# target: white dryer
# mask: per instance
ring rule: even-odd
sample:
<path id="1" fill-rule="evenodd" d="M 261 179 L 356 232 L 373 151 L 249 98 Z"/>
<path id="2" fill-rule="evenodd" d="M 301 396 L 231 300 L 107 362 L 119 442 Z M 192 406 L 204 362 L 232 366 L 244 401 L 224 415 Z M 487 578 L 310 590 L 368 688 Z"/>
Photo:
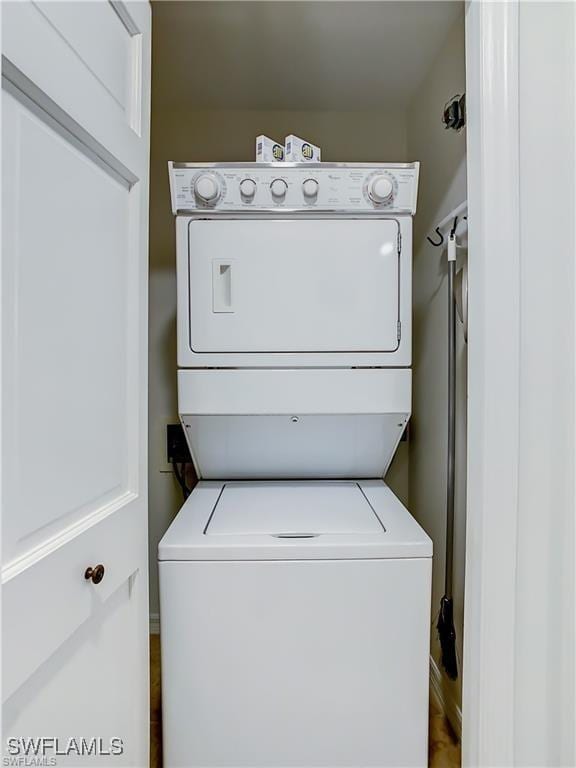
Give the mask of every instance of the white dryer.
<path id="1" fill-rule="evenodd" d="M 416 199 L 418 165 L 170 164 L 172 203 L 177 222 L 179 412 L 200 481 L 159 545 L 161 605 L 164 764 L 168 767 L 289 768 L 427 765 L 428 658 L 432 543 L 382 480 L 411 414 L 411 231 Z"/>
<path id="2" fill-rule="evenodd" d="M 411 365 L 412 215 L 415 210 L 418 175 L 418 164 L 372 166 L 279 164 L 211 165 L 170 164 L 173 211 L 177 214 L 178 366 L 182 368 L 215 367 L 405 367 Z M 251 181 L 251 197 L 242 192 L 247 181 Z M 315 185 L 315 196 L 305 192 L 311 180 Z"/>

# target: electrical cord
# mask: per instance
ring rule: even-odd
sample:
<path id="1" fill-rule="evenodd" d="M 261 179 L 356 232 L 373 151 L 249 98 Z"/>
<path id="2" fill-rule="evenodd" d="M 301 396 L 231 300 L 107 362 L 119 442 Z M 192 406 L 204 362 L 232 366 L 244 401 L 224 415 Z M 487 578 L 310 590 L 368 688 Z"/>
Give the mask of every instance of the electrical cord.
<path id="1" fill-rule="evenodd" d="M 186 483 L 185 478 L 185 463 L 181 464 L 180 470 L 176 461 L 173 458 L 171 462 L 175 477 L 182 491 L 184 499 L 185 501 L 187 499 L 191 492 Z"/>

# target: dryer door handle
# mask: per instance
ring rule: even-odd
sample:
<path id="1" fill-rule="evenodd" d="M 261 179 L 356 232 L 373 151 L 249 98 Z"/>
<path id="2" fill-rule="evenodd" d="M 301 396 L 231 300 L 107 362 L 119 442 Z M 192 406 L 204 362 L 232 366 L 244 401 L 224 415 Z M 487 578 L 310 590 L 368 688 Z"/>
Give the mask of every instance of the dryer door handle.
<path id="1" fill-rule="evenodd" d="M 231 260 L 213 260 L 212 278 L 213 308 L 213 313 L 230 313 L 234 312 L 233 301 L 233 286 L 232 282 L 233 266 Z"/>

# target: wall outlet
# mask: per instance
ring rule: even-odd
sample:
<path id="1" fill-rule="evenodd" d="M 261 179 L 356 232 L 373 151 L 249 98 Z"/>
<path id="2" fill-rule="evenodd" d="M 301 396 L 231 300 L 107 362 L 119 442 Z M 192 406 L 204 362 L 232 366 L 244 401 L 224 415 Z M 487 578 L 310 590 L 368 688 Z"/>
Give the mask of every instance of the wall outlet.
<path id="1" fill-rule="evenodd" d="M 192 459 L 190 453 L 183 429 L 181 424 L 167 424 L 167 460 L 170 465 L 172 462 L 181 463 L 192 463 Z"/>

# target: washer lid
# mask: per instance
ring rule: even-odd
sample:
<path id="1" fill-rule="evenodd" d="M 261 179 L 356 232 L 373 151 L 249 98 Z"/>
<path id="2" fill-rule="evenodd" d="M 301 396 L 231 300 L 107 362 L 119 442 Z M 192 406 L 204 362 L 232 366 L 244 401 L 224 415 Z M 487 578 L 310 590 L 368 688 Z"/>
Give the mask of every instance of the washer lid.
<path id="1" fill-rule="evenodd" d="M 303 538 L 331 534 L 383 534 L 384 528 L 358 483 L 353 481 L 312 483 L 294 481 L 277 483 L 239 482 L 228 482 L 224 486 L 205 531 L 206 535 L 270 535 L 280 538 Z"/>
<path id="2" fill-rule="evenodd" d="M 433 543 L 382 480 L 309 481 L 199 481 L 159 544 L 159 561 L 243 561 L 364 559 L 431 558 Z"/>

